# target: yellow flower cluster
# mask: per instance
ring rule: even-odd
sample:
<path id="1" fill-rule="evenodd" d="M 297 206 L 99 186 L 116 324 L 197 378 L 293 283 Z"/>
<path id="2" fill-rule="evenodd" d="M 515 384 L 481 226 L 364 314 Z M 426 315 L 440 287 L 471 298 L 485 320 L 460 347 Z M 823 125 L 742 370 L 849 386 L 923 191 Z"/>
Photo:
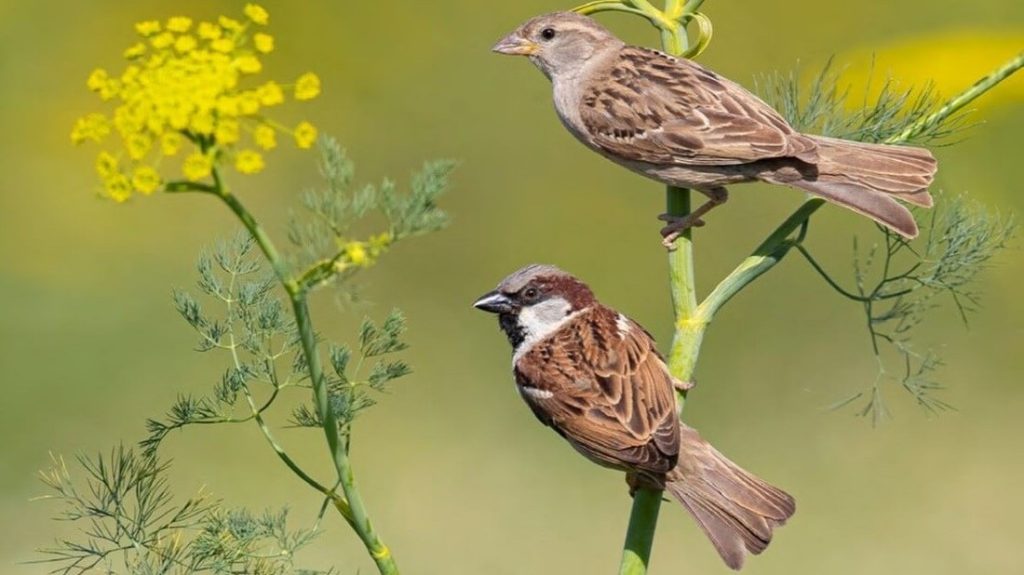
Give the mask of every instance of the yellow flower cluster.
<path id="1" fill-rule="evenodd" d="M 290 128 L 270 119 L 265 112 L 285 102 L 289 90 L 294 100 L 311 100 L 320 94 L 320 79 L 313 73 L 302 74 L 291 86 L 269 80 L 258 84 L 251 78 L 263 71 L 262 56 L 274 51 L 274 37 L 262 31 L 252 30 L 269 24 L 269 13 L 259 5 L 247 4 L 243 22 L 222 15 L 217 22 L 196 22 L 186 17 L 172 17 L 165 22 L 147 21 L 135 24 L 140 40 L 123 53 L 129 63 L 120 76 L 113 76 L 103 69 L 95 69 L 85 84 L 103 100 L 117 104 L 110 116 L 94 112 L 77 120 L 70 135 L 73 143 L 103 142 L 115 131 L 119 139 L 119 152 L 101 151 L 95 165 L 103 184 L 103 194 L 121 203 L 136 193 L 150 194 L 166 183 L 159 170 L 164 158 L 179 157 L 181 177 L 194 183 L 209 178 L 217 167 L 229 163 L 241 174 L 257 174 L 265 168 L 263 153 L 277 147 L 277 133 L 285 133 L 300 148 L 310 148 L 316 142 L 317 129 L 307 121 Z"/>
<path id="2" fill-rule="evenodd" d="M 370 237 L 368 241 L 348 240 L 339 238 L 338 242 L 340 257 L 335 260 L 334 268 L 337 273 L 353 267 L 371 267 L 381 255 L 386 252 L 393 242 L 393 238 L 390 233 L 386 232 Z"/>

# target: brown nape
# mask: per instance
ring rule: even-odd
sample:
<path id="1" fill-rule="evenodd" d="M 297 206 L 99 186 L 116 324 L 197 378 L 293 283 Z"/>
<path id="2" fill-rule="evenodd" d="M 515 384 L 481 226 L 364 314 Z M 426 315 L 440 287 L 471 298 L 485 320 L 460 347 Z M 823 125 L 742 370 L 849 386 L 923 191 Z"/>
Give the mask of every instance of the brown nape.
<path id="1" fill-rule="evenodd" d="M 574 311 L 586 308 L 592 306 L 596 300 L 594 295 L 590 288 L 579 280 L 572 276 L 567 274 L 563 274 L 543 279 L 551 292 L 559 294 L 563 297 L 571 304 Z"/>

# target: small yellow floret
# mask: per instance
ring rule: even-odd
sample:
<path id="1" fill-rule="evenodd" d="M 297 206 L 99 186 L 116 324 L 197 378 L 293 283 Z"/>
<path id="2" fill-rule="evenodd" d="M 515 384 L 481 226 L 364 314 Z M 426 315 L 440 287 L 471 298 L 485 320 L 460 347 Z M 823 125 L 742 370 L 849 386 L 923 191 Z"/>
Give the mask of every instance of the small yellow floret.
<path id="1" fill-rule="evenodd" d="M 166 24 L 166 29 L 173 32 L 182 33 L 186 32 L 191 28 L 192 24 L 191 18 L 185 17 L 171 17 Z"/>
<path id="2" fill-rule="evenodd" d="M 109 79 L 109 73 L 104 69 L 98 68 L 91 72 L 87 80 L 86 85 L 90 90 L 98 92 L 106 85 Z"/>
<path id="3" fill-rule="evenodd" d="M 263 33 L 257 33 L 253 36 L 253 40 L 256 50 L 264 54 L 272 52 L 274 48 L 274 39 L 271 35 Z"/>
<path id="4" fill-rule="evenodd" d="M 184 138 L 178 132 L 166 132 L 161 135 L 161 152 L 167 156 L 174 156 L 179 152 Z"/>
<path id="5" fill-rule="evenodd" d="M 216 128 L 216 121 L 213 115 L 208 112 L 194 114 L 188 127 L 190 131 L 202 135 L 209 135 L 213 134 Z"/>
<path id="6" fill-rule="evenodd" d="M 235 164 L 237 171 L 243 174 L 254 174 L 258 173 L 264 169 L 264 162 L 261 154 L 255 151 L 249 150 L 244 150 L 236 153 Z"/>
<path id="7" fill-rule="evenodd" d="M 132 189 L 131 184 L 127 176 L 117 173 L 105 178 L 104 185 L 107 196 L 119 203 L 127 201 L 130 198 Z"/>
<path id="8" fill-rule="evenodd" d="M 265 150 L 270 150 L 276 147 L 276 131 L 271 127 L 265 124 L 260 124 L 253 130 L 253 140 L 259 147 Z"/>
<path id="9" fill-rule="evenodd" d="M 161 28 L 160 22 L 154 20 L 150 21 L 145 21 L 136 23 L 135 28 L 138 34 L 144 37 L 148 37 L 160 32 Z"/>
<path id="10" fill-rule="evenodd" d="M 197 181 L 207 177 L 212 173 L 212 161 L 208 156 L 199 152 L 194 152 L 185 159 L 182 168 L 184 174 L 190 181 Z"/>
<path id="11" fill-rule="evenodd" d="M 353 265 L 365 267 L 371 263 L 366 248 L 366 244 L 358 241 L 353 241 L 346 244 L 344 250 L 348 259 Z"/>
<path id="12" fill-rule="evenodd" d="M 142 57 L 146 54 L 147 48 L 145 44 L 141 42 L 139 42 L 130 47 L 124 51 L 123 56 L 127 59 L 131 60 Z"/>
<path id="13" fill-rule="evenodd" d="M 215 134 L 215 139 L 219 145 L 230 145 L 236 143 L 240 140 L 240 127 L 237 120 L 229 118 L 224 118 L 218 123 Z"/>
<path id="14" fill-rule="evenodd" d="M 295 89 L 295 98 L 298 100 L 309 100 L 317 97 L 320 92 L 321 86 L 319 77 L 313 73 L 306 73 L 299 77 L 296 82 Z"/>
<path id="15" fill-rule="evenodd" d="M 98 113 L 93 113 L 77 120 L 71 132 L 72 143 L 79 144 L 87 140 L 98 142 L 102 141 L 111 131 L 109 123 L 106 117 Z"/>
<path id="16" fill-rule="evenodd" d="M 178 37 L 174 45 L 176 50 L 180 53 L 185 54 L 193 51 L 197 46 L 197 41 L 192 35 L 183 35 Z"/>
<path id="17" fill-rule="evenodd" d="M 136 132 L 128 135 L 125 139 L 125 145 L 128 151 L 129 157 L 136 161 L 141 160 L 148 154 L 152 146 L 152 140 L 145 134 Z"/>
<path id="18" fill-rule="evenodd" d="M 260 72 L 262 68 L 262 64 L 257 57 L 250 55 L 246 55 L 236 58 L 234 64 L 242 73 L 253 74 Z"/>
<path id="19" fill-rule="evenodd" d="M 259 99 L 254 91 L 248 91 L 241 94 L 238 100 L 240 115 L 249 116 L 257 114 L 260 109 L 260 103 Z"/>
<path id="20" fill-rule="evenodd" d="M 222 33 L 222 29 L 215 24 L 208 22 L 201 22 L 197 28 L 197 35 L 201 38 L 207 40 L 214 40 L 221 37 Z"/>
<path id="21" fill-rule="evenodd" d="M 232 52 L 235 48 L 235 42 L 229 38 L 220 38 L 210 42 L 210 47 L 214 50 L 226 54 Z"/>
<path id="22" fill-rule="evenodd" d="M 253 22 L 260 25 L 267 25 L 269 22 L 269 14 L 265 8 L 257 4 L 247 4 L 244 9 L 245 15 Z"/>
<path id="23" fill-rule="evenodd" d="M 168 32 L 163 32 L 151 38 L 150 42 L 153 47 L 159 50 L 165 49 L 175 43 L 175 39 L 174 35 Z"/>
<path id="24" fill-rule="evenodd" d="M 108 152 L 102 151 L 98 154 L 95 165 L 97 174 L 103 179 L 107 179 L 115 174 L 119 173 L 119 163 L 117 158 Z"/>
<path id="25" fill-rule="evenodd" d="M 296 144 L 299 148 L 306 149 L 311 148 L 315 142 L 317 137 L 317 130 L 310 122 L 301 122 L 296 128 L 294 132 L 294 136 Z"/>
<path id="26" fill-rule="evenodd" d="M 257 88 L 257 96 L 260 102 L 264 106 L 273 106 L 283 103 L 284 99 L 284 94 L 280 85 L 273 81 L 270 81 L 265 84 Z"/>
<path id="27" fill-rule="evenodd" d="M 155 169 L 147 165 L 143 165 L 135 168 L 132 178 L 132 186 L 137 190 L 145 194 L 149 194 L 155 191 L 161 185 L 161 178 Z"/>
<path id="28" fill-rule="evenodd" d="M 223 29 L 234 32 L 242 29 L 242 24 L 238 21 L 228 17 L 224 16 L 220 16 L 218 19 L 219 24 Z"/>

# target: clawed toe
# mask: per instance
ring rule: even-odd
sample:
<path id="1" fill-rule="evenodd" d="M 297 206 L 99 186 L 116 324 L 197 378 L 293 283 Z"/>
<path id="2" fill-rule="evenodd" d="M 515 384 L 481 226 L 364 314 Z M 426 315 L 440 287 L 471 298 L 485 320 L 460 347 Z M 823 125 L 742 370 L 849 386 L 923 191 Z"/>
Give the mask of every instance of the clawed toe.
<path id="1" fill-rule="evenodd" d="M 705 222 L 698 216 L 692 214 L 682 217 L 672 216 L 668 214 L 660 214 L 657 219 L 670 223 L 659 231 L 663 238 L 662 242 L 665 247 L 671 248 L 678 237 L 685 231 L 691 228 L 704 226 Z"/>
<path id="2" fill-rule="evenodd" d="M 675 379 L 673 381 L 673 387 L 678 391 L 682 392 L 686 392 L 692 389 L 696 386 L 696 381 L 692 379 L 688 381 L 684 381 Z"/>

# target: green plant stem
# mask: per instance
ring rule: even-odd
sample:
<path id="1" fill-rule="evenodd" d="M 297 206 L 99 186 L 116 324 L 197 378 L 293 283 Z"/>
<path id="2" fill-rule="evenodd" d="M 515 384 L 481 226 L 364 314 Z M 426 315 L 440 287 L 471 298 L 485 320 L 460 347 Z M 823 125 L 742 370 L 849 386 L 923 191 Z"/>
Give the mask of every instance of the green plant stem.
<path id="1" fill-rule="evenodd" d="M 675 321 L 675 328 L 667 365 L 673 376 L 684 382 L 692 382 L 705 330 L 716 314 L 732 297 L 776 265 L 795 247 L 802 248 L 810 217 L 826 203 L 823 199 L 810 197 L 804 202 L 698 304 L 696 294 L 692 235 L 688 230 L 676 240 L 669 254 L 670 283 Z M 624 0 L 623 2 L 597 1 L 581 5 L 576 11 L 587 14 L 605 11 L 621 11 L 643 16 L 660 30 L 663 50 L 675 56 L 691 55 L 685 23 L 695 16 L 703 0 L 666 0 L 664 10 L 658 10 L 647 0 Z M 635 493 L 619 575 L 643 575 L 647 572 L 662 492 L 640 488 Z M 892 144 L 905 143 L 948 118 L 1024 66 L 1023 52 L 930 114 L 886 142 Z M 667 215 L 682 218 L 691 212 L 690 191 L 669 186 L 666 192 Z M 706 20 L 701 42 L 706 43 L 710 35 L 710 22 Z M 685 390 L 678 393 L 678 407 L 681 414 L 686 398 Z M 699 53 L 701 45 L 693 48 Z"/>
<path id="2" fill-rule="evenodd" d="M 962 93 L 949 100 L 933 113 L 910 126 L 897 136 L 889 141 L 889 143 L 899 143 L 908 141 L 932 127 L 940 123 L 963 108 L 972 101 L 1024 67 L 1024 51 L 978 81 Z"/>
<path id="3" fill-rule="evenodd" d="M 624 553 L 620 567 L 620 575 L 642 574 L 646 572 L 648 563 L 652 548 L 660 507 L 662 493 L 660 490 L 638 489 L 634 496 L 630 522 L 631 527 L 628 531 L 624 545 Z"/>
<path id="4" fill-rule="evenodd" d="M 341 486 L 352 513 L 353 527 L 364 543 L 382 575 L 397 575 L 399 571 L 390 550 L 375 533 L 360 494 L 356 486 L 348 451 L 347 434 L 343 437 L 333 410 L 330 407 L 326 384 L 316 345 L 315 333 L 312 328 L 305 292 L 297 291 L 290 294 L 303 350 L 306 357 L 310 376 L 314 391 L 315 403 L 332 456 Z"/>
<path id="5" fill-rule="evenodd" d="M 691 230 L 686 230 L 675 241 L 669 252 L 670 285 L 675 321 L 675 331 L 669 355 L 669 369 L 673 376 L 684 382 L 692 381 L 698 353 L 706 324 L 696 319 L 697 301 L 693 246 Z M 662 491 L 639 487 L 635 492 L 619 571 L 620 575 L 643 575 L 647 572 L 661 503 Z M 682 14 L 685 4 L 684 0 L 666 0 L 664 12 L 656 10 L 647 2 L 634 2 L 636 6 L 645 12 L 658 12 L 657 16 L 649 14 L 650 21 L 660 28 L 663 48 L 667 53 L 678 56 L 686 52 L 688 48 L 686 29 L 669 15 Z M 684 217 L 692 211 L 690 190 L 669 186 L 666 190 L 666 214 L 673 217 Z M 680 415 L 685 404 L 686 391 L 678 391 L 677 404 Z"/>
<path id="6" fill-rule="evenodd" d="M 897 135 L 887 140 L 887 144 L 903 144 L 948 118 L 1016 72 L 1024 68 L 1024 52 L 1018 55 L 976 82 L 971 86 L 942 105 L 933 113 L 919 120 Z M 826 202 L 817 198 L 809 198 L 788 217 L 785 223 L 774 231 L 765 242 L 730 275 L 715 291 L 720 288 L 727 289 L 730 297 L 779 262 L 788 250 L 781 252 L 778 258 L 758 259 L 765 254 L 760 253 L 768 244 L 784 242 L 787 236 L 780 236 L 787 228 L 790 233 L 805 223 Z M 757 269 L 758 273 L 738 278 L 733 276 L 744 267 L 752 267 Z"/>
<path id="7" fill-rule="evenodd" d="M 292 462 L 288 467 L 302 479 L 329 498 L 337 509 L 361 539 L 382 575 L 398 575 L 399 571 L 390 550 L 375 533 L 360 494 L 356 487 L 349 455 L 348 435 L 343 433 L 331 408 L 307 301 L 307 292 L 301 284 L 291 276 L 284 261 L 269 237 L 241 201 L 224 187 L 218 172 L 213 170 L 214 186 L 175 182 L 167 185 L 168 191 L 199 191 L 215 195 L 225 203 L 254 238 L 287 293 L 292 306 L 303 352 L 307 364 L 316 407 L 344 497 L 314 481 L 310 483 L 308 476 Z"/>

